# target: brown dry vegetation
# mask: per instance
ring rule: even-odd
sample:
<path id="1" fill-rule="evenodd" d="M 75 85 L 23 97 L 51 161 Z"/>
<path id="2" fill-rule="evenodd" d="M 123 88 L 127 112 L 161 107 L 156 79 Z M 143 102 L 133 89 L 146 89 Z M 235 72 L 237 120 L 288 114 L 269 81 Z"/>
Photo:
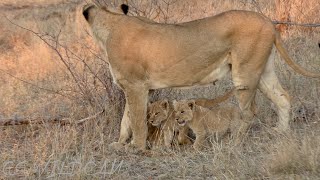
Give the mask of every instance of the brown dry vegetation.
<path id="1" fill-rule="evenodd" d="M 17 119 L 36 117 L 45 119 L 67 117 L 76 121 L 106 109 L 103 115 L 79 125 L 62 125 L 49 123 L 0 127 L 0 179 L 35 178 L 70 179 L 98 179 L 102 178 L 113 179 L 227 179 L 320 179 L 320 80 L 299 76 L 278 58 L 276 62 L 277 72 L 282 84 L 292 96 L 292 118 L 290 134 L 280 134 L 273 131 L 277 116 L 270 102 L 259 93 L 256 98 L 259 112 L 243 146 L 234 148 L 231 144 L 213 143 L 213 148 L 203 152 L 195 152 L 189 146 L 171 151 L 158 150 L 142 155 L 135 155 L 109 151 L 107 145 L 117 139 L 124 102 L 123 95 L 111 80 L 106 59 L 99 51 L 92 41 L 79 10 L 80 1 L 67 1 L 61 0 L 51 1 L 37 0 L 19 1 L 5 0 L 0 2 L 0 9 L 3 15 L 0 22 L 0 119 L 12 118 Z M 192 0 L 187 1 L 177 0 L 146 1 L 140 0 L 131 0 L 128 5 L 134 6 L 129 14 L 145 16 L 159 22 L 176 23 L 209 16 L 231 9 L 243 9 L 261 12 L 274 20 L 288 20 L 299 23 L 320 23 L 320 5 L 316 0 L 304 1 L 295 0 L 287 1 L 274 1 Z M 282 34 L 291 57 L 302 66 L 313 71 L 320 72 L 320 50 L 318 45 L 320 38 L 320 27 L 312 28 L 290 26 L 282 29 Z M 149 95 L 152 100 L 164 98 L 173 99 L 194 98 L 201 97 L 212 98 L 221 94 L 231 87 L 230 76 L 212 86 L 182 90 L 167 89 L 155 91 Z M 99 0 L 101 4 L 118 5 L 120 1 Z M 275 2 L 281 2 L 280 6 L 276 6 Z M 237 103 L 232 99 L 229 103 Z"/>

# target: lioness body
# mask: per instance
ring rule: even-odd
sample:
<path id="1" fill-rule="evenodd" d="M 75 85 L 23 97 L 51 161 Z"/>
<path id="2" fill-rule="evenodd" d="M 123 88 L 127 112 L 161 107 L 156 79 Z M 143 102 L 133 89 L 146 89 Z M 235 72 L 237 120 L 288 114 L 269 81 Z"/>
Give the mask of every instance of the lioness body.
<path id="1" fill-rule="evenodd" d="M 272 61 L 273 57 L 269 58 L 274 45 L 275 45 L 286 62 L 299 73 L 316 77 L 317 75 L 304 71 L 291 60 L 284 49 L 272 23 L 269 19 L 258 13 L 246 11 L 229 11 L 215 16 L 180 24 L 172 25 L 156 23 L 137 18 L 115 13 L 92 6 L 84 9 L 83 13 L 92 30 L 94 36 L 101 47 L 108 55 L 114 81 L 121 87 L 125 94 L 126 98 L 125 112 L 121 124 L 127 124 L 131 127 L 133 135 L 132 144 L 140 149 L 145 149 L 147 134 L 146 115 L 149 90 L 170 87 L 185 87 L 209 84 L 231 72 L 234 85 L 237 90 L 236 94 L 242 114 L 248 120 L 252 119 L 251 106 L 257 87 L 279 108 L 279 128 L 283 130 L 288 129 L 290 103 L 288 94 L 281 86 L 275 73 Z M 121 128 L 119 143 L 123 144 L 122 135 L 126 135 L 125 129 Z"/>
<path id="2" fill-rule="evenodd" d="M 202 148 L 204 144 L 206 139 L 211 136 L 216 136 L 220 139 L 228 132 L 235 133 L 238 129 L 241 124 L 240 117 L 240 113 L 238 108 L 234 107 L 217 107 L 210 109 L 200 106 L 196 105 L 196 103 L 192 100 L 184 100 L 176 102 L 176 101 L 173 102 L 174 106 L 174 117 L 178 124 L 182 126 L 186 126 L 190 127 L 196 136 L 196 139 L 194 143 L 194 148 L 198 150 Z"/>

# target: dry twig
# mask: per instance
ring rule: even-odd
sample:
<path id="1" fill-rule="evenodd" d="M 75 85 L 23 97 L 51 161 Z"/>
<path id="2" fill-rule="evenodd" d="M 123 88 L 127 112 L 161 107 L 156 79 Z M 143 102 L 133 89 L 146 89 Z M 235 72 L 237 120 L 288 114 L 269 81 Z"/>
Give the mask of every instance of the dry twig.
<path id="1" fill-rule="evenodd" d="M 5 126 L 20 125 L 35 124 L 54 123 L 58 123 L 62 125 L 73 124 L 79 125 L 84 123 L 85 122 L 96 118 L 105 112 L 104 108 L 103 110 L 91 116 L 78 120 L 73 121 L 71 118 L 57 117 L 49 117 L 45 118 L 41 117 L 29 118 L 16 118 L 0 119 L 0 126 Z"/>

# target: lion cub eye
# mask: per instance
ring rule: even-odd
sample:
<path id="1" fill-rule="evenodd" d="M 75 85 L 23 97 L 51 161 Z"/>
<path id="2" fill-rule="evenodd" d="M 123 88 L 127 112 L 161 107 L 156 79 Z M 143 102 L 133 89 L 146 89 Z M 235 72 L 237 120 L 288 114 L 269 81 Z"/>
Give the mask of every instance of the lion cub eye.
<path id="1" fill-rule="evenodd" d="M 158 113 L 155 113 L 155 116 L 159 115 L 160 112 L 156 112 Z"/>
<path id="2" fill-rule="evenodd" d="M 180 113 L 182 114 L 186 111 L 182 111 Z"/>

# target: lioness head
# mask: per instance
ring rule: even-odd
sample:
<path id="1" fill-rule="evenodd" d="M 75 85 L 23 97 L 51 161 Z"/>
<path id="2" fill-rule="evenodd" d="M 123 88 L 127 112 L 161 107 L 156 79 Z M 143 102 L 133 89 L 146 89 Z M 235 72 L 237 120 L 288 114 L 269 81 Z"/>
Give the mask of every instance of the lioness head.
<path id="1" fill-rule="evenodd" d="M 193 118 L 193 113 L 195 106 L 195 101 L 193 100 L 189 100 L 175 101 L 174 99 L 173 103 L 174 111 L 174 117 L 177 122 L 179 126 L 183 126 L 187 123 L 191 121 Z"/>
<path id="2" fill-rule="evenodd" d="M 91 4 L 90 4 L 83 6 L 83 15 L 88 22 L 91 23 L 93 22 L 94 18 L 99 17 L 97 13 L 104 12 L 109 12 L 115 14 L 123 14 L 127 15 L 129 8 L 126 4 L 122 4 L 119 8 L 115 8 L 107 7 L 100 8 L 95 5 Z"/>
<path id="3" fill-rule="evenodd" d="M 154 126 L 159 126 L 163 123 L 162 122 L 166 121 L 169 115 L 169 104 L 168 100 L 161 100 L 154 102 L 150 104 L 149 102 L 148 107 L 148 112 L 147 116 L 148 122 Z"/>
<path id="4" fill-rule="evenodd" d="M 127 5 L 123 4 L 119 7 L 118 8 L 108 7 L 104 7 L 102 8 L 95 5 L 90 4 L 85 6 L 84 5 L 82 13 L 84 18 L 87 22 L 94 38 L 94 39 L 101 49 L 105 50 L 106 46 L 106 44 L 105 44 L 109 39 L 110 32 L 117 31 L 119 31 L 119 28 L 114 26 L 116 26 L 124 19 L 129 18 L 125 15 L 127 14 L 129 9 Z"/>

